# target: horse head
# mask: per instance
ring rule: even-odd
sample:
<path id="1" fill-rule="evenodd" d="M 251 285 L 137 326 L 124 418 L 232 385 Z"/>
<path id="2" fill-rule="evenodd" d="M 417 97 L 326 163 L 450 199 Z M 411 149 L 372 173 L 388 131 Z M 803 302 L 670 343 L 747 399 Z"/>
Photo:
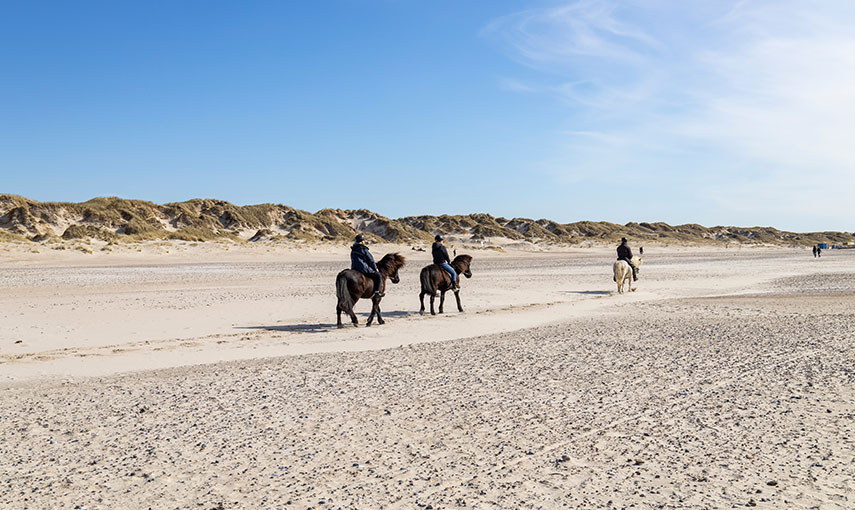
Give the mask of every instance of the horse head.
<path id="1" fill-rule="evenodd" d="M 463 275 L 467 278 L 471 278 L 472 274 L 470 267 L 472 257 L 468 255 L 459 255 L 452 261 L 451 265 L 458 273 Z"/>
<path id="2" fill-rule="evenodd" d="M 382 274 L 390 279 L 392 283 L 396 284 L 400 282 L 399 273 L 399 269 L 405 265 L 406 261 L 405 257 L 404 257 L 398 253 L 388 253 L 377 264 L 378 268 Z"/>

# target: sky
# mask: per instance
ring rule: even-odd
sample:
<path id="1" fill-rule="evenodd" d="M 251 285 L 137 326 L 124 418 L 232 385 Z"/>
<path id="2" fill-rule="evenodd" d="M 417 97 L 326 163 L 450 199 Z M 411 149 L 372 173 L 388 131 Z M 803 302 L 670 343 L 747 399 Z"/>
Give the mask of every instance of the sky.
<path id="1" fill-rule="evenodd" d="M 240 204 L 281 203 L 306 210 L 366 208 L 393 218 L 411 215 L 487 213 L 507 217 L 547 218 L 558 221 L 663 221 L 673 224 L 769 226 L 798 231 L 855 230 L 855 2 L 783 0 L 465 1 L 454 0 L 200 1 L 0 1 L 0 191 L 43 201 L 84 201 L 95 196 L 116 196 L 164 203 L 204 197 Z"/>

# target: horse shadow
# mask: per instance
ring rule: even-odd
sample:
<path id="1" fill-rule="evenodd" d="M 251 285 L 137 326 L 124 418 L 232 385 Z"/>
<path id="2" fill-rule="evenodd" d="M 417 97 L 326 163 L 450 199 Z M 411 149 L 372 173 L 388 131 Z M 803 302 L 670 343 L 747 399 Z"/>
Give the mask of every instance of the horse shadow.
<path id="1" fill-rule="evenodd" d="M 594 290 L 586 290 L 584 291 L 564 291 L 565 294 L 569 294 L 590 295 L 610 295 L 611 293 L 610 291 Z"/>
<path id="2" fill-rule="evenodd" d="M 251 326 L 236 327 L 233 329 L 250 330 L 260 330 L 286 332 L 307 333 L 319 333 L 336 330 L 337 328 L 333 322 L 329 324 L 305 324 L 283 325 Z"/>
<path id="3" fill-rule="evenodd" d="M 335 323 L 318 323 L 316 324 L 297 324 L 275 325 L 245 326 L 237 326 L 233 329 L 248 330 L 258 330 L 299 333 L 321 333 L 335 331 L 339 330 Z M 415 314 L 413 312 L 399 311 L 382 312 L 384 317 L 393 317 L 404 318 Z M 370 312 L 365 312 L 356 314 L 362 318 L 360 325 L 364 325 Z"/>

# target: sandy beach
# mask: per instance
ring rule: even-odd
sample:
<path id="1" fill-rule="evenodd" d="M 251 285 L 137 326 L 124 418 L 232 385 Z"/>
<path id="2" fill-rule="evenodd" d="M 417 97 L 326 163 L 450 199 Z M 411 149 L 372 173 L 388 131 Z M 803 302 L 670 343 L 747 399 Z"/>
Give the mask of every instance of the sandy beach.
<path id="1" fill-rule="evenodd" d="M 369 303 L 357 303 L 361 328 L 335 329 L 334 278 L 347 264 L 347 247 L 328 245 L 305 249 L 176 242 L 120 247 L 108 252 L 49 251 L 37 254 L 12 244 L 0 252 L 0 501 L 7 508 L 721 508 L 752 506 L 771 508 L 853 508 L 855 500 L 855 250 L 833 250 L 814 260 L 808 248 L 647 246 L 637 291 L 618 296 L 611 274 L 613 247 L 541 250 L 473 250 L 472 278 L 462 282 L 463 313 L 458 313 L 450 295 L 443 316 L 419 316 L 418 272 L 430 255 L 399 246 L 371 246 L 375 256 L 398 250 L 410 260 L 381 304 L 387 324 L 364 328 Z"/>

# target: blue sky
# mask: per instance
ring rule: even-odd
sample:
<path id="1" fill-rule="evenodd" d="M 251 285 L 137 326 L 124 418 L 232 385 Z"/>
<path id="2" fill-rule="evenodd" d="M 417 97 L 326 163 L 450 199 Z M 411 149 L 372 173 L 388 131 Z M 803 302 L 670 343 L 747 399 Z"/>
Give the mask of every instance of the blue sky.
<path id="1" fill-rule="evenodd" d="M 82 201 L 95 196 L 117 196 L 163 202 L 210 196 L 240 204 L 278 202 L 313 211 L 326 207 L 371 209 L 387 216 L 477 212 L 568 221 L 592 220 L 777 226 L 793 230 L 855 230 L 855 150 L 855 36 L 855 2 L 770 0 L 748 1 L 408 1 L 82 1 L 0 2 L 0 191 L 40 200 Z"/>

